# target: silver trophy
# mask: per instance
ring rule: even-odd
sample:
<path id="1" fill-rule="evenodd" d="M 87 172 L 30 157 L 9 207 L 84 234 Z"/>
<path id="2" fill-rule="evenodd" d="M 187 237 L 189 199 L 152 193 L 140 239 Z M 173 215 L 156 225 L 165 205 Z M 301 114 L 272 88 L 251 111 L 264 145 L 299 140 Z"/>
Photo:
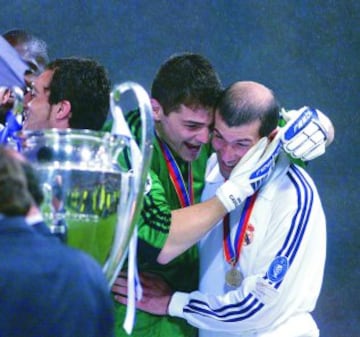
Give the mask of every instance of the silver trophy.
<path id="1" fill-rule="evenodd" d="M 102 265 L 110 286 L 112 285 L 125 260 L 128 245 L 140 212 L 152 153 L 153 129 L 152 111 L 149 97 L 141 86 L 131 81 L 115 86 L 110 96 L 111 112 L 114 120 L 112 133 L 70 129 L 62 130 L 55 129 L 36 131 L 23 131 L 20 136 L 22 152 L 35 167 L 44 191 L 45 199 L 41 207 L 42 214 L 52 233 L 58 236 L 69 245 L 89 253 Z M 135 141 L 129 130 L 120 105 L 120 97 L 127 91 L 132 91 L 138 102 L 142 126 L 140 145 Z"/>

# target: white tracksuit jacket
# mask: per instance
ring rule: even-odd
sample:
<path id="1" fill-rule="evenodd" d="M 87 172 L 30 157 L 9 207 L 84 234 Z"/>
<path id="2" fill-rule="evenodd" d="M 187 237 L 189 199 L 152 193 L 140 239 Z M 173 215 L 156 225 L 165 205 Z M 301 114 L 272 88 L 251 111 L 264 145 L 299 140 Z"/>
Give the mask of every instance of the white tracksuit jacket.
<path id="1" fill-rule="evenodd" d="M 189 294 L 176 292 L 172 298 L 169 308 L 170 315 L 184 318 L 191 324 L 200 328 L 200 337 L 244 336 L 249 337 L 281 337 L 318 336 L 318 329 L 310 313 L 315 307 L 322 283 L 326 252 L 326 222 L 320 199 L 313 181 L 302 168 L 290 164 L 285 155 L 281 155 L 277 163 L 276 168 L 268 182 L 260 190 L 250 217 L 244 243 L 240 252 L 240 260 L 237 266 L 244 276 L 241 286 L 236 289 L 226 285 L 225 274 L 231 268 L 225 260 L 222 246 L 223 234 L 222 222 L 212 229 L 199 243 L 200 253 L 200 281 L 199 290 Z M 203 200 L 210 198 L 224 181 L 219 171 L 215 154 L 209 160 L 207 169 L 206 186 L 203 195 Z M 230 222 L 231 234 L 233 238 L 242 211 L 241 207 L 230 214 Z"/>

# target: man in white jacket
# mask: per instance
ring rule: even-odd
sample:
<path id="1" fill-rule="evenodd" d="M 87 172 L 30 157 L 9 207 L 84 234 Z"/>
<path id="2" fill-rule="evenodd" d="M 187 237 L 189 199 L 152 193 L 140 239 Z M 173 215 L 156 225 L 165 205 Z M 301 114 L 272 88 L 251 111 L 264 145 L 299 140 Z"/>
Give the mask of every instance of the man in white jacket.
<path id="1" fill-rule="evenodd" d="M 247 171 L 250 184 L 256 184 L 263 171 L 275 161 L 275 168 L 256 193 L 231 212 L 200 241 L 200 282 L 199 291 L 188 293 L 175 292 L 171 296 L 166 286 L 152 276 L 143 279 L 144 297 L 138 304 L 138 308 L 158 314 L 168 314 L 186 319 L 190 324 L 200 328 L 200 336 L 235 336 L 280 337 L 319 336 L 319 331 L 310 313 L 315 307 L 322 283 L 326 251 L 326 222 L 320 199 L 313 181 L 302 168 L 291 163 L 285 154 L 280 152 L 279 140 L 282 133 L 281 129 L 269 145 L 274 156 L 255 171 Z M 216 152 L 208 162 L 204 199 L 221 194 L 224 181 L 251 163 L 251 158 L 263 149 L 263 144 L 274 136 L 278 120 L 279 106 L 271 90 L 255 82 L 238 82 L 226 89 L 216 110 L 214 131 L 212 143 Z"/>

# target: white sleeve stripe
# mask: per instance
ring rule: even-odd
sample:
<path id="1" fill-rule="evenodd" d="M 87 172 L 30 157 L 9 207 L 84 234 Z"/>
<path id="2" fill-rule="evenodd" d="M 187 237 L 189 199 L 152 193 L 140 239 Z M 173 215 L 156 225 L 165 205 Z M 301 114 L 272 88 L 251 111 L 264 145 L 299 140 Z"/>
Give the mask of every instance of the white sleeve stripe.
<path id="1" fill-rule="evenodd" d="M 301 172 L 293 164 L 288 174 L 297 191 L 298 201 L 297 211 L 293 217 L 291 227 L 282 247 L 279 251 L 276 256 L 283 256 L 288 259 L 289 267 L 292 263 L 297 253 L 304 235 L 311 211 L 313 202 L 313 190 Z M 217 308 L 212 308 L 207 301 L 203 301 L 198 299 L 194 299 L 190 300 L 188 305 L 184 307 L 184 312 L 192 314 L 197 314 L 217 320 L 217 321 L 230 322 L 242 321 L 252 316 L 264 307 L 264 304 L 255 297 L 251 292 L 245 299 L 237 303 L 228 304 Z M 276 283 L 272 283 L 268 280 L 271 285 L 275 288 L 279 288 L 283 280 Z M 262 277 L 268 279 L 267 274 Z"/>

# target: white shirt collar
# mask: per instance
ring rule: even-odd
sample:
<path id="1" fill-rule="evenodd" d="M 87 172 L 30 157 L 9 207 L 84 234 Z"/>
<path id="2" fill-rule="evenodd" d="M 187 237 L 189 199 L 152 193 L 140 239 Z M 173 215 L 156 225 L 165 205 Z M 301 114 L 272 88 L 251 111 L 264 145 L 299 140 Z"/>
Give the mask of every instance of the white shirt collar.
<path id="1" fill-rule="evenodd" d="M 281 153 L 278 158 L 275 169 L 270 178 L 261 189 L 260 193 L 264 198 L 268 199 L 272 199 L 274 194 L 276 191 L 276 185 L 270 183 L 279 177 L 279 176 L 283 175 L 287 172 L 290 165 L 291 164 L 289 159 L 285 153 Z M 206 173 L 206 183 L 211 184 L 219 184 L 225 181 L 220 172 L 219 166 L 217 160 L 216 154 L 214 152 L 208 160 L 207 164 Z"/>

